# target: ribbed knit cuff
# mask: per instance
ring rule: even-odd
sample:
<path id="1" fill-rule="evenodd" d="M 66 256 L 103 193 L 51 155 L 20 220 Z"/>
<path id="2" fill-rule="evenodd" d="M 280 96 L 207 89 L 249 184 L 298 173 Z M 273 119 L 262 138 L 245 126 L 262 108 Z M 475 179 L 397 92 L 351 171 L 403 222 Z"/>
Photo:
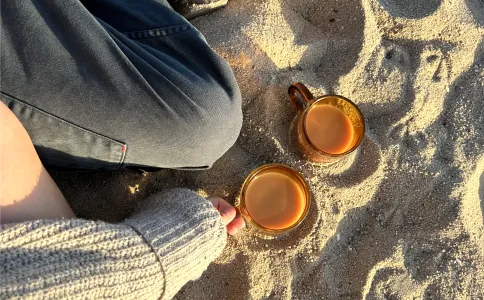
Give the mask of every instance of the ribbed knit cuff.
<path id="1" fill-rule="evenodd" d="M 221 220 L 220 215 L 210 202 L 192 191 L 184 189 L 174 189 L 156 195 L 143 202 L 138 211 L 124 222 L 131 226 L 143 236 L 157 254 L 163 269 L 165 277 L 165 289 L 162 299 L 171 299 L 186 282 L 197 279 L 214 259 L 219 256 L 225 246 L 226 240 L 226 229 Z"/>
<path id="2" fill-rule="evenodd" d="M 146 241 L 129 226 L 77 219 L 66 219 L 62 220 L 38 220 L 0 226 L 0 299 L 143 299 L 158 299 L 162 293 L 164 276 L 156 256 Z"/>

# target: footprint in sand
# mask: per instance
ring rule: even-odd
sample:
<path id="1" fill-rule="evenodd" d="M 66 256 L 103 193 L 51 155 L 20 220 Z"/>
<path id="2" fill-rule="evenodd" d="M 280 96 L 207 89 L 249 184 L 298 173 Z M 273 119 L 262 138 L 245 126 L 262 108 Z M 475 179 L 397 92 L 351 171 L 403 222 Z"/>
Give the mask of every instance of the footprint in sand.
<path id="1" fill-rule="evenodd" d="M 422 282 L 437 272 L 445 268 L 446 265 L 451 258 L 453 250 L 451 245 L 447 245 L 445 242 L 429 240 L 427 236 L 424 243 L 422 240 L 410 241 L 407 240 L 404 251 L 404 263 L 407 270 L 413 279 L 418 282 Z"/>
<path id="2" fill-rule="evenodd" d="M 406 49 L 395 43 L 387 40 L 383 40 L 381 44 L 376 48 L 371 57 L 369 63 L 366 67 L 366 69 L 371 76 L 376 79 L 381 83 L 388 81 L 388 78 L 395 72 L 402 72 L 408 70 L 409 60 L 409 56 Z"/>
<path id="3" fill-rule="evenodd" d="M 409 83 L 411 79 L 410 75 L 412 74 L 411 61 L 409 53 L 402 45 L 390 40 L 382 40 L 373 50 L 361 64 L 349 74 L 340 80 L 340 90 L 345 91 L 350 99 L 355 99 L 367 118 L 392 115 L 392 120 L 401 118 L 405 112 L 405 104 L 412 99 L 411 91 Z M 381 128 L 385 126 L 378 126 Z"/>
<path id="4" fill-rule="evenodd" d="M 370 272 L 371 276 L 368 280 L 363 299 L 422 299 L 424 290 L 424 286 L 420 285 L 413 281 L 405 269 L 397 266 L 381 266 L 377 265 L 378 267 L 377 271 Z"/>
<path id="5" fill-rule="evenodd" d="M 441 0 L 378 0 L 381 6 L 390 13 L 393 17 L 401 17 L 413 19 L 419 19 L 430 15 L 436 11 L 439 7 L 441 3 Z"/>
<path id="6" fill-rule="evenodd" d="M 448 90 L 449 66 L 447 62 L 446 55 L 439 47 L 428 45 L 424 47 L 420 56 L 420 60 L 415 77 L 414 82 L 420 83 L 414 87 L 415 98 L 410 113 L 403 119 L 404 123 L 409 121 L 409 129 L 413 132 L 420 132 L 426 129 L 439 118 L 443 111 L 444 107 L 444 101 Z"/>

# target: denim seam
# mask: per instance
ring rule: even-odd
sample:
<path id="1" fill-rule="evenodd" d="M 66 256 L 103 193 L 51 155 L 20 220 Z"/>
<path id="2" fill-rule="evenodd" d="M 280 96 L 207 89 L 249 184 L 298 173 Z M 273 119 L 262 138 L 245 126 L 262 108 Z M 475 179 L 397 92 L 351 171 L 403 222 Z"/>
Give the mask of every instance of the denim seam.
<path id="1" fill-rule="evenodd" d="M 90 134 L 109 141 L 114 143 L 122 147 L 125 146 L 127 149 L 127 145 L 124 143 L 102 135 L 84 128 L 74 124 L 61 118 L 35 107 L 25 102 L 7 94 L 4 92 L 0 92 L 0 94 L 8 99 L 19 102 L 26 106 L 28 108 L 38 112 L 50 118 L 60 122 L 68 126 L 82 131 L 88 134 Z M 124 160 L 125 155 L 126 154 L 122 152 L 120 156 L 118 167 L 119 168 L 122 164 Z"/>
<path id="2" fill-rule="evenodd" d="M 134 39 L 147 39 L 154 38 L 165 37 L 188 31 L 196 31 L 193 27 L 187 24 L 183 24 L 181 25 L 177 25 L 168 27 L 153 29 L 139 31 L 127 32 L 122 33 L 129 38 Z"/>
<path id="3" fill-rule="evenodd" d="M 102 164 L 98 164 L 86 162 L 84 162 L 81 164 L 88 166 L 99 167 L 103 167 L 103 165 Z M 53 160 L 65 162 L 71 162 L 71 160 L 60 158 L 57 157 L 53 159 Z M 101 169 L 100 169 L 98 170 L 103 170 Z"/>
<path id="4" fill-rule="evenodd" d="M 118 165 L 117 166 L 118 171 L 120 168 L 121 170 L 121 168 L 124 163 L 124 162 L 126 155 L 127 150 L 127 146 L 125 143 L 122 147 L 121 157 Z"/>

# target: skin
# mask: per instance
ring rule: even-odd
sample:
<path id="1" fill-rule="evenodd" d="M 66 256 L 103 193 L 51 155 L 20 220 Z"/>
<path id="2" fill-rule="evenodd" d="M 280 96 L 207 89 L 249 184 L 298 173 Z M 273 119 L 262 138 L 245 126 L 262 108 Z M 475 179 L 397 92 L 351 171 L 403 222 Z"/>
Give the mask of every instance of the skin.
<path id="1" fill-rule="evenodd" d="M 30 138 L 24 127 L 17 118 L 4 103 L 0 101 L 0 220 L 1 224 L 41 219 L 75 218 L 74 214 L 63 195 L 42 164 L 37 154 Z"/>
<path id="2" fill-rule="evenodd" d="M 207 198 L 212 204 L 219 212 L 221 216 L 222 220 L 226 227 L 228 234 L 233 235 L 237 233 L 241 229 L 245 228 L 245 222 L 238 211 L 233 206 L 223 199 L 215 196 L 211 196 Z"/>
<path id="3" fill-rule="evenodd" d="M 4 103 L 0 101 L 0 224 L 15 223 L 29 220 L 75 218 L 74 213 L 56 184 L 42 164 L 27 132 L 18 119 Z M 245 227 L 245 223 L 243 219 L 233 206 L 220 197 L 208 197 L 207 200 L 211 202 L 221 215 L 222 222 L 226 225 L 227 231 L 230 235 L 236 234 L 241 229 Z"/>

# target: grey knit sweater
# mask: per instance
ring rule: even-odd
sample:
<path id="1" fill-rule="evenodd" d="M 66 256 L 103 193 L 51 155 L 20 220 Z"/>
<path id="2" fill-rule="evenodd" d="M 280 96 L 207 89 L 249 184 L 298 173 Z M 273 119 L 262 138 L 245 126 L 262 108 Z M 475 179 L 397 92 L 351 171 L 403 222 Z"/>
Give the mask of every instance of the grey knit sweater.
<path id="1" fill-rule="evenodd" d="M 50 299 L 69 298 L 87 299 L 104 298 L 137 299 L 171 299 L 184 284 L 199 277 L 211 261 L 219 255 L 225 246 L 226 238 L 226 231 L 219 214 L 209 202 L 193 192 L 181 188 L 153 196 L 146 200 L 132 217 L 119 224 L 111 224 L 103 222 L 78 219 L 64 220 L 41 220 L 1 226 L 0 243 L 1 299 L 32 298 Z"/>

